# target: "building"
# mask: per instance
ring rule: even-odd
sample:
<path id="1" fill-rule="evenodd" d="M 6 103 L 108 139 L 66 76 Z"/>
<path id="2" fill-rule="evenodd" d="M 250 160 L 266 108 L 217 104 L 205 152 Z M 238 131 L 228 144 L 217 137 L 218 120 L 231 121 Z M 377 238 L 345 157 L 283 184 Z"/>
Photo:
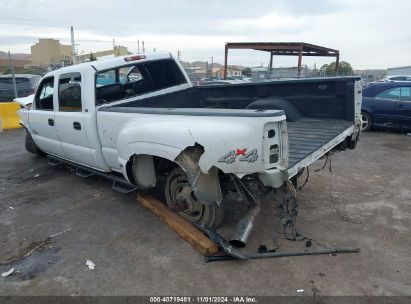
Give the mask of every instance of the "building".
<path id="1" fill-rule="evenodd" d="M 386 76 L 387 70 L 383 69 L 366 69 L 364 70 L 354 70 L 354 75 L 358 75 L 361 76 L 364 85 L 365 84 L 366 85 L 372 82 L 374 82 L 378 81 L 382 79 Z"/>
<path id="2" fill-rule="evenodd" d="M 193 66 L 186 69 L 185 70 L 188 76 L 192 82 L 201 81 L 207 78 L 207 73 L 208 71 L 205 67 L 201 66 Z"/>
<path id="3" fill-rule="evenodd" d="M 242 73 L 242 69 L 238 67 L 234 66 L 228 66 L 227 69 L 227 78 L 241 78 L 243 74 Z M 223 79 L 224 77 L 224 67 L 220 68 L 219 68 L 214 71 L 213 72 L 213 76 L 214 78 Z"/>
<path id="4" fill-rule="evenodd" d="M 267 79 L 291 78 L 310 77 L 315 76 L 315 72 L 307 67 L 306 65 L 302 65 L 300 68 L 296 67 L 283 67 L 271 68 L 260 67 L 252 68 L 251 75 L 252 81 L 255 82 L 263 81 Z"/>
<path id="5" fill-rule="evenodd" d="M 60 44 L 59 40 L 54 39 L 50 38 L 40 38 L 38 43 L 31 46 L 31 53 L 33 65 L 43 66 L 56 65 L 61 65 L 63 61 L 65 65 L 72 62 L 71 55 L 71 45 L 66 45 Z"/>
<path id="6" fill-rule="evenodd" d="M 387 70 L 386 76 L 401 75 L 411 75 L 411 66 L 403 66 L 405 67 L 389 68 Z"/>
<path id="7" fill-rule="evenodd" d="M 299 71 L 298 67 L 281 67 L 273 68 L 271 69 L 271 73 L 269 73 L 268 78 L 272 79 L 275 78 L 288 78 L 307 77 L 311 77 L 313 76 L 313 72 L 306 65 L 302 65 Z"/>
<path id="8" fill-rule="evenodd" d="M 12 62 L 15 74 L 16 73 L 23 73 L 26 66 L 31 64 L 32 62 L 31 60 L 27 59 L 12 59 Z M 9 59 L 0 59 L 0 74 L 9 74 L 10 72 L 10 63 Z"/>

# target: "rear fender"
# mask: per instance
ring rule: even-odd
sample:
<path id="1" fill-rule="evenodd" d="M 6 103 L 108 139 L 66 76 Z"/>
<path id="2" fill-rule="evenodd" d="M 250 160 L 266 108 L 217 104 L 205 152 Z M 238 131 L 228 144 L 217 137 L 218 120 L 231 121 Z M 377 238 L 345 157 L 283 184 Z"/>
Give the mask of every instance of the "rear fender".
<path id="1" fill-rule="evenodd" d="M 209 168 L 207 172 L 202 171 L 199 164 L 200 159 L 204 152 L 204 147 L 195 142 L 188 128 L 181 126 L 173 126 L 173 134 L 178 134 L 178 136 L 172 136 L 163 130 L 159 131 L 156 126 L 147 133 L 147 126 L 143 128 L 139 126 L 134 128 L 125 127 L 123 131 L 119 134 L 118 147 L 118 153 L 120 165 L 123 170 L 123 174 L 130 180 L 129 174 L 127 174 L 127 168 L 132 160 L 132 170 L 135 183 L 141 187 L 151 187 L 155 185 L 156 181 L 156 175 L 153 163 L 153 156 L 169 160 L 176 163 L 186 172 L 195 195 L 199 201 L 206 205 L 210 205 L 222 200 L 220 185 L 218 177 L 218 169 L 214 167 Z"/>

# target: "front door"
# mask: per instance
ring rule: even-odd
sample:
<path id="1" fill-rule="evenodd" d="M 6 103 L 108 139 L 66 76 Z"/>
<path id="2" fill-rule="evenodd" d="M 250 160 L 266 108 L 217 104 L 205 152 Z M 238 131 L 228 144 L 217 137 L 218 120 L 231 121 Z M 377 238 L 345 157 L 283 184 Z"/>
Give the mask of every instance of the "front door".
<path id="1" fill-rule="evenodd" d="M 42 80 L 36 93 L 33 105 L 29 112 L 29 126 L 30 132 L 34 141 L 39 148 L 47 153 L 63 157 L 65 156 L 61 147 L 58 135 L 56 131 L 55 122 L 54 101 L 57 95 L 55 88 L 54 77 L 48 77 Z"/>

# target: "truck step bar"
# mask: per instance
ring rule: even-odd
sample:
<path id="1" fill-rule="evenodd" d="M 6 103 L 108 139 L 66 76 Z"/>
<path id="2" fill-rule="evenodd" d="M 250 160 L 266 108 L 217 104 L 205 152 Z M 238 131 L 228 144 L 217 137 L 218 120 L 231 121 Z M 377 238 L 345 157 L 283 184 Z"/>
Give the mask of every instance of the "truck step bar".
<path id="1" fill-rule="evenodd" d="M 76 175 L 81 177 L 83 178 L 87 178 L 93 176 L 94 174 L 93 172 L 84 170 L 84 169 L 77 167 L 75 171 Z"/>
<path id="2" fill-rule="evenodd" d="M 57 166 L 61 164 L 64 164 L 69 166 L 75 168 L 76 175 L 85 178 L 90 177 L 95 175 L 111 181 L 113 182 L 112 189 L 119 192 L 124 194 L 128 194 L 140 189 L 134 185 L 130 184 L 127 180 L 112 173 L 101 172 L 97 170 L 83 166 L 61 158 L 51 155 L 47 155 L 48 161 L 50 165 Z"/>
<path id="3" fill-rule="evenodd" d="M 60 165 L 61 163 L 62 162 L 56 159 L 50 158 L 48 156 L 48 164 L 55 167 L 56 166 Z"/>
<path id="4" fill-rule="evenodd" d="M 130 184 L 122 182 L 116 181 L 118 180 L 113 180 L 112 189 L 119 192 L 124 194 L 128 194 L 133 192 L 137 190 L 138 188 Z"/>

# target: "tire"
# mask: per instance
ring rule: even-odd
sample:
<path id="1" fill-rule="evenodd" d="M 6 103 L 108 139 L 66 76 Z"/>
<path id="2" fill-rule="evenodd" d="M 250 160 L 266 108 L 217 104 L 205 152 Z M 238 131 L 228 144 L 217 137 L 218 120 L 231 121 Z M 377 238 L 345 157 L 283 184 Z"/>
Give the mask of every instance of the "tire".
<path id="1" fill-rule="evenodd" d="M 210 227 L 216 228 L 220 226 L 224 220 L 225 210 L 225 202 L 217 203 L 217 202 L 211 205 L 203 205 L 197 200 L 192 191 L 190 183 L 186 174 L 180 167 L 178 167 L 171 171 L 167 178 L 165 189 L 165 194 L 167 205 L 173 210 L 173 202 L 176 201 L 177 197 L 183 197 L 184 202 L 189 206 L 186 210 L 177 213 L 190 222 L 200 222 L 205 224 Z"/>
<path id="2" fill-rule="evenodd" d="M 362 132 L 366 132 L 370 130 L 371 129 L 373 124 L 373 119 L 372 121 L 371 115 L 366 112 L 362 111 L 361 114 L 361 130 Z"/>
<path id="3" fill-rule="evenodd" d="M 35 143 L 30 133 L 26 130 L 25 147 L 28 152 L 35 154 L 39 156 L 44 156 L 45 154 L 42 150 L 41 151 Z"/>
<path id="4" fill-rule="evenodd" d="M 297 109 L 288 101 L 285 99 L 280 98 L 268 97 L 270 98 L 258 99 L 251 103 L 246 107 L 246 109 L 250 109 L 279 110 L 283 110 L 286 116 L 286 120 L 290 122 L 299 121 L 297 120 L 301 119 L 301 115 Z"/>

